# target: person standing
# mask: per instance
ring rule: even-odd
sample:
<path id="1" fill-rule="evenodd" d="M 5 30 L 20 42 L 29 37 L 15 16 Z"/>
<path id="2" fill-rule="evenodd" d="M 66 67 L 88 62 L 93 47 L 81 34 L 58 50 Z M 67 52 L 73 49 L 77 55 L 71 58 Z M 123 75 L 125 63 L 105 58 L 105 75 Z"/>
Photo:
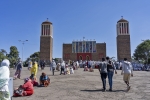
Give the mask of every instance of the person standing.
<path id="1" fill-rule="evenodd" d="M 117 72 L 115 66 L 114 66 L 112 61 L 111 61 L 109 57 L 106 57 L 107 61 L 107 71 L 108 73 L 107 72 L 108 76 L 109 87 L 110 85 L 109 91 L 112 91 L 113 79 L 114 69 L 116 74 L 117 74 Z"/>
<path id="2" fill-rule="evenodd" d="M 62 73 L 63 71 L 65 76 L 65 63 L 66 62 L 62 61 L 61 66 L 60 76 Z"/>
<path id="3" fill-rule="evenodd" d="M 6 59 L 1 62 L 0 71 L 0 100 L 10 100 L 9 87 L 8 89 L 9 79 L 10 73 L 9 66 L 10 64 L 9 60 Z"/>
<path id="4" fill-rule="evenodd" d="M 45 61 L 43 60 L 42 59 L 40 63 L 41 69 L 42 70 L 44 70 L 45 66 Z"/>
<path id="5" fill-rule="evenodd" d="M 53 60 L 50 66 L 50 71 L 52 67 L 52 70 L 54 76 L 55 67 L 56 69 L 56 64 L 54 60 Z"/>
<path id="6" fill-rule="evenodd" d="M 28 69 L 29 71 L 32 67 L 32 63 L 31 59 L 29 59 L 28 65 Z"/>
<path id="7" fill-rule="evenodd" d="M 19 57 L 19 60 L 17 64 L 16 63 L 16 68 L 15 77 L 14 75 L 15 79 L 19 78 L 20 80 L 21 75 L 21 71 L 23 66 L 22 63 L 21 59 Z"/>
<path id="8" fill-rule="evenodd" d="M 106 85 L 107 71 L 107 61 L 106 63 L 105 58 L 102 58 L 102 61 L 99 66 L 99 71 L 101 75 L 101 79 L 103 84 L 103 90 L 105 93 L 106 89 Z"/>
<path id="9" fill-rule="evenodd" d="M 30 70 L 31 72 L 31 76 L 30 77 L 31 79 L 36 78 L 36 76 L 38 69 L 38 65 L 36 61 L 33 61 L 33 64 Z"/>
<path id="10" fill-rule="evenodd" d="M 133 76 L 133 70 L 132 65 L 128 60 L 127 62 L 127 58 L 124 58 L 124 60 L 121 66 L 122 66 L 122 70 L 121 75 L 123 75 L 123 79 L 127 86 L 127 91 L 129 91 L 131 87 L 129 84 L 130 76 L 134 77 Z"/>

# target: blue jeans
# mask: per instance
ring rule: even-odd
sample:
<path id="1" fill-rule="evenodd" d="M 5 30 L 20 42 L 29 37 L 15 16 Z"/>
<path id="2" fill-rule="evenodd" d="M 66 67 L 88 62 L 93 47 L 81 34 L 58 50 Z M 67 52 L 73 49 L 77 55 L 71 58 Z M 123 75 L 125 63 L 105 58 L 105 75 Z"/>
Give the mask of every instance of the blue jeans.
<path id="1" fill-rule="evenodd" d="M 108 80 L 110 88 L 111 90 L 112 88 L 113 81 L 112 80 L 114 72 L 110 71 L 108 73 Z"/>

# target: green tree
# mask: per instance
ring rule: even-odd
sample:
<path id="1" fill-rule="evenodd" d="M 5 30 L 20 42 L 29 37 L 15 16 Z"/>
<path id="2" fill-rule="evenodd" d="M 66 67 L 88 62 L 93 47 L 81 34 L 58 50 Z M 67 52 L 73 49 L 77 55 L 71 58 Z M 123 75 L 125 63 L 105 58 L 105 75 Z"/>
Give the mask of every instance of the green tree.
<path id="1" fill-rule="evenodd" d="M 39 60 L 39 52 L 34 52 L 36 53 L 31 54 L 29 58 L 28 57 L 24 63 L 24 66 L 27 66 L 28 64 L 28 62 L 30 59 L 38 62 Z"/>
<path id="2" fill-rule="evenodd" d="M 9 57 L 15 57 L 13 58 L 18 59 L 19 57 L 19 53 L 17 47 L 13 46 L 11 46 L 10 49 Z"/>
<path id="3" fill-rule="evenodd" d="M 2 49 L 1 48 L 0 52 L 4 54 L 3 55 L 7 56 L 7 54 L 6 50 Z"/>
<path id="4" fill-rule="evenodd" d="M 134 55 L 135 60 L 140 60 L 144 59 L 147 63 L 147 60 L 150 56 L 150 40 L 146 40 L 144 41 L 137 46 L 133 55 Z"/>
<path id="5" fill-rule="evenodd" d="M 19 54 L 18 50 L 16 46 L 11 46 L 10 48 L 10 52 L 7 56 L 10 62 L 10 66 L 13 66 L 14 62 L 15 64 L 19 58 Z"/>
<path id="6" fill-rule="evenodd" d="M 6 50 L 2 49 L 0 51 L 0 62 L 4 59 L 8 59 L 10 62 L 10 67 L 12 67 L 14 63 L 16 63 L 19 57 L 19 53 L 17 49 L 17 47 L 13 46 L 10 47 L 10 52 L 11 53 L 7 54 Z"/>
<path id="7" fill-rule="evenodd" d="M 53 58 L 55 59 L 51 59 L 54 60 L 56 62 L 60 61 L 59 60 L 59 58 Z"/>
<path id="8" fill-rule="evenodd" d="M 5 59 L 7 58 L 0 50 L 0 63 Z"/>
<path id="9" fill-rule="evenodd" d="M 34 60 L 38 62 L 39 60 L 39 52 L 36 52 L 30 55 L 30 59 Z"/>

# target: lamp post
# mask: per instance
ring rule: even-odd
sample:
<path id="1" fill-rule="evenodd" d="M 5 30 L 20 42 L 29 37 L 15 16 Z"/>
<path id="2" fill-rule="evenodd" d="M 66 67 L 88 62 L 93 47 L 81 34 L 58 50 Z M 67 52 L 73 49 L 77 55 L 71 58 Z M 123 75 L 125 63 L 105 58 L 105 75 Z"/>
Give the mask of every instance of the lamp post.
<path id="1" fill-rule="evenodd" d="M 23 49 L 25 42 L 29 41 L 27 40 L 23 40 L 25 41 L 20 40 L 18 41 L 22 43 L 22 63 L 23 61 Z"/>

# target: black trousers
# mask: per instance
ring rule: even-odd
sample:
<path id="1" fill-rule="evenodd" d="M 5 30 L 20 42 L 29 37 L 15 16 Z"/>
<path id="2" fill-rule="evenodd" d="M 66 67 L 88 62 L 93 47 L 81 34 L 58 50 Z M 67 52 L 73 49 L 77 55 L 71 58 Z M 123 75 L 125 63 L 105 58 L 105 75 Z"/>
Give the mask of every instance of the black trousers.
<path id="1" fill-rule="evenodd" d="M 103 85 L 103 89 L 106 89 L 106 83 L 107 73 L 101 73 L 101 78 Z"/>
<path id="2" fill-rule="evenodd" d="M 30 79 L 33 79 L 34 78 L 34 74 L 31 74 Z"/>
<path id="3" fill-rule="evenodd" d="M 65 75 L 64 68 L 61 68 L 60 76 L 62 73 L 63 71 Z"/>

